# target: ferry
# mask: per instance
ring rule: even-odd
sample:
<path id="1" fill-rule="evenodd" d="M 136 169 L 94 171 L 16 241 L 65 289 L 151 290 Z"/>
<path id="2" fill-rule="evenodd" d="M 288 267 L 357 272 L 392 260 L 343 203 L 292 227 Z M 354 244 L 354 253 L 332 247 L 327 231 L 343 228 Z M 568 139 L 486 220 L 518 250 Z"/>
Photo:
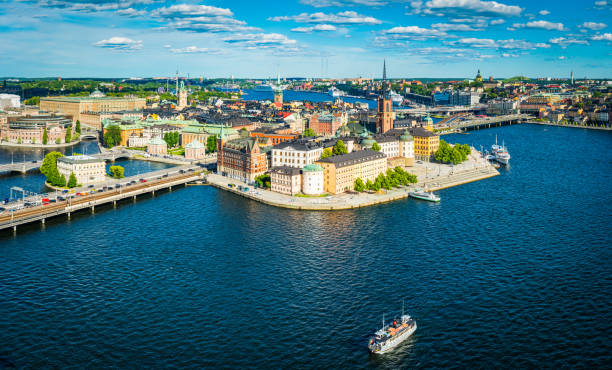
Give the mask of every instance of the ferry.
<path id="1" fill-rule="evenodd" d="M 390 351 L 412 335 L 416 331 L 417 327 L 416 321 L 409 316 L 404 314 L 402 305 L 402 315 L 399 321 L 395 318 L 390 324 L 385 324 L 384 315 L 383 316 L 382 328 L 375 332 L 375 335 L 370 338 L 368 344 L 369 352 L 373 354 L 382 354 Z"/>
<path id="2" fill-rule="evenodd" d="M 328 90 L 328 95 L 330 95 L 332 97 L 339 97 L 344 95 L 343 91 L 340 90 L 333 86 Z"/>
<path id="3" fill-rule="evenodd" d="M 393 104 L 396 105 L 400 105 L 403 101 L 403 96 L 393 91 L 391 91 L 391 99 Z"/>
<path id="4" fill-rule="evenodd" d="M 255 85 L 254 91 L 263 92 L 271 92 L 273 91 L 273 87 L 268 83 L 263 83 L 256 86 Z"/>
<path id="5" fill-rule="evenodd" d="M 494 155 L 495 162 L 496 161 L 504 165 L 508 165 L 511 158 L 510 153 L 509 155 L 508 151 L 503 142 L 501 146 L 497 144 L 497 134 L 496 136 L 496 141 L 494 145 L 492 145 L 492 155 Z"/>
<path id="6" fill-rule="evenodd" d="M 414 191 L 409 193 L 409 196 L 413 198 L 432 202 L 440 202 L 440 197 L 436 195 L 432 192 L 429 192 L 418 189 Z"/>

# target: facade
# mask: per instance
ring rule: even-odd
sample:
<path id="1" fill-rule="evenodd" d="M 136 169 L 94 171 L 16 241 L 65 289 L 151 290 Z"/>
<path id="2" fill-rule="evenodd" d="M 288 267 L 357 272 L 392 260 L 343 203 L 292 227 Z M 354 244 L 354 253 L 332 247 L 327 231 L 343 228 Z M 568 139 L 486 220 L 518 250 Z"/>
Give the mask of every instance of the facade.
<path id="1" fill-rule="evenodd" d="M 106 171 L 105 161 L 94 157 L 83 155 L 79 155 L 75 156 L 65 156 L 57 158 L 57 168 L 60 175 L 64 175 L 67 181 L 68 181 L 71 174 L 74 173 L 78 184 L 84 185 L 97 183 L 105 181 Z"/>
<path id="2" fill-rule="evenodd" d="M 182 110 L 183 108 L 187 107 L 187 91 L 184 85 L 184 81 L 181 81 L 180 86 L 178 90 L 177 109 Z"/>
<path id="3" fill-rule="evenodd" d="M 133 135 L 142 136 L 143 132 L 143 126 L 138 123 L 131 121 L 117 121 L 105 120 L 103 123 L 103 135 L 105 134 L 110 126 L 118 126 L 121 131 L 121 142 L 115 145 L 124 146 L 128 146 L 129 138 Z"/>
<path id="4" fill-rule="evenodd" d="M 320 159 L 324 148 L 315 142 L 294 141 L 296 142 L 285 142 L 277 145 L 272 148 L 272 156 L 271 163 L 272 167 L 287 166 L 297 168 L 302 168 L 307 165 L 311 164 Z"/>
<path id="5" fill-rule="evenodd" d="M 129 98 L 121 97 L 40 97 L 40 108 L 42 111 L 59 113 L 72 117 L 73 122 L 79 121 L 84 122 L 88 120 L 82 116 L 83 113 L 92 114 L 90 113 L 107 112 L 136 111 L 141 111 L 146 106 L 146 99 L 133 97 Z"/>
<path id="6" fill-rule="evenodd" d="M 334 135 L 336 132 L 343 124 L 344 119 L 343 114 L 315 114 L 310 117 L 309 126 L 317 135 L 322 136 L 326 136 Z"/>
<path id="7" fill-rule="evenodd" d="M 383 83 L 382 91 L 378 98 L 378 108 L 376 126 L 377 133 L 383 134 L 393 128 L 393 120 L 392 105 L 391 92 L 389 86 L 389 84 L 386 80 L 386 62 L 383 67 Z"/>
<path id="8" fill-rule="evenodd" d="M 321 195 L 324 191 L 324 168 L 316 164 L 309 164 L 302 169 L 302 192 L 307 195 Z"/>
<path id="9" fill-rule="evenodd" d="M 271 189 L 272 191 L 290 195 L 294 195 L 300 192 L 302 187 L 302 177 L 300 169 L 287 166 L 280 166 L 278 167 L 272 167 L 270 171 L 271 183 Z"/>
<path id="10" fill-rule="evenodd" d="M 224 133 L 222 131 L 217 141 L 217 172 L 222 175 L 248 183 L 252 183 L 256 177 L 266 172 L 268 167 L 267 155 L 260 148 L 258 138 L 244 138 L 227 141 Z"/>
<path id="11" fill-rule="evenodd" d="M 167 143 L 162 139 L 158 137 L 156 137 L 152 139 L 147 143 L 147 153 L 151 154 L 152 155 L 163 155 L 167 154 Z"/>
<path id="12" fill-rule="evenodd" d="M 384 154 L 388 158 L 394 158 L 400 156 L 400 144 L 397 138 L 392 136 L 384 136 L 380 135 L 375 137 L 374 139 L 379 145 L 381 149 L 380 152 Z"/>
<path id="13" fill-rule="evenodd" d="M 502 115 L 515 114 L 519 112 L 519 102 L 516 100 L 501 100 L 488 103 L 487 114 L 494 115 Z"/>
<path id="14" fill-rule="evenodd" d="M 141 110 L 134 111 L 105 112 L 80 112 L 80 121 L 81 125 L 89 126 L 98 129 L 98 130 L 102 128 L 102 122 L 107 119 L 114 120 L 137 120 L 143 118 L 143 114 Z"/>
<path id="15" fill-rule="evenodd" d="M 185 158 L 189 160 L 198 160 L 203 159 L 206 155 L 206 150 L 204 144 L 197 140 L 193 140 L 193 141 L 185 146 Z"/>
<path id="16" fill-rule="evenodd" d="M 47 144 L 65 143 L 66 131 L 70 129 L 73 130 L 72 125 L 72 119 L 59 115 L 44 115 L 34 116 L 26 115 L 28 116 L 6 119 L 4 123 L 0 123 L 0 140 L 12 143 L 35 144 L 42 144 L 45 130 L 47 131 Z"/>
<path id="17" fill-rule="evenodd" d="M 435 153 L 439 147 L 439 136 L 427 130 L 422 127 L 416 127 L 411 130 L 414 138 L 414 157 L 418 160 L 429 160 Z"/>
<path id="18" fill-rule="evenodd" d="M 128 142 L 128 147 L 146 147 L 149 141 L 150 141 L 150 137 L 143 136 L 135 134 L 134 134 L 129 137 Z"/>
<path id="19" fill-rule="evenodd" d="M 405 158 L 405 166 L 412 166 L 414 163 L 415 154 L 414 143 L 414 137 L 409 134 L 408 130 L 405 130 L 403 134 L 399 137 L 399 152 L 400 150 L 399 156 Z"/>
<path id="20" fill-rule="evenodd" d="M 324 191 L 333 194 L 343 193 L 354 189 L 354 184 L 356 179 L 361 178 L 365 183 L 367 180 L 374 181 L 379 174 L 387 171 L 387 157 L 382 153 L 366 149 L 367 150 L 356 151 L 343 155 L 339 155 L 326 158 L 320 160 L 315 163 L 324 168 Z"/>
<path id="21" fill-rule="evenodd" d="M 257 129 L 250 132 L 249 135 L 252 137 L 269 138 L 273 145 L 279 144 L 284 142 L 293 140 L 297 139 L 300 135 L 289 133 L 285 133 L 263 130 L 265 129 Z"/>
<path id="22" fill-rule="evenodd" d="M 456 106 L 471 106 L 479 104 L 480 100 L 480 93 L 476 92 L 468 91 L 453 91 L 449 96 L 449 104 Z"/>

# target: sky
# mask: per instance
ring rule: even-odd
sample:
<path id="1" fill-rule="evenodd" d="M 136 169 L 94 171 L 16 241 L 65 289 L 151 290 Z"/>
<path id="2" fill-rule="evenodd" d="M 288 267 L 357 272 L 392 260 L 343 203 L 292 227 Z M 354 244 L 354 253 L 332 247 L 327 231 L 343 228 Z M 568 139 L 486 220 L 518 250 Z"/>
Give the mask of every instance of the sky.
<path id="1" fill-rule="evenodd" d="M 202 2 L 142 0 L 0 0 L 0 76 L 31 77 L 139 77 L 172 76 L 178 71 L 181 76 L 212 78 L 246 78 L 291 77 L 381 77 L 383 60 L 387 62 L 388 76 L 392 78 L 473 78 L 480 69 L 483 76 L 498 78 L 522 75 L 533 77 L 568 77 L 572 70 L 576 77 L 612 78 L 612 0 L 408 0 L 207 0 Z"/>

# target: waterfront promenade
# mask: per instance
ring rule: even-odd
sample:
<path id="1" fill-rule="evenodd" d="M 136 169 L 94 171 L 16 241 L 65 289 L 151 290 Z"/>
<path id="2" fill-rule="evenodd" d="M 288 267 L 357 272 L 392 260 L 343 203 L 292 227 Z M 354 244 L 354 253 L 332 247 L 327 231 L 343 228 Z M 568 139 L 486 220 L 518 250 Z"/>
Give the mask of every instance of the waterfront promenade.
<path id="1" fill-rule="evenodd" d="M 477 152 L 473 152 L 463 164 L 455 166 L 424 162 L 419 163 L 407 170 L 417 175 L 418 183 L 407 187 L 401 187 L 378 193 L 365 192 L 361 193 L 347 193 L 318 197 L 301 197 L 288 195 L 261 189 L 256 189 L 242 182 L 215 174 L 206 175 L 207 182 L 211 185 L 262 203 L 278 207 L 302 210 L 340 210 L 360 208 L 393 201 L 409 197 L 409 192 L 419 188 L 435 191 L 497 176 L 499 172 Z M 245 192 L 229 186 L 229 184 L 246 186 L 250 189 Z"/>

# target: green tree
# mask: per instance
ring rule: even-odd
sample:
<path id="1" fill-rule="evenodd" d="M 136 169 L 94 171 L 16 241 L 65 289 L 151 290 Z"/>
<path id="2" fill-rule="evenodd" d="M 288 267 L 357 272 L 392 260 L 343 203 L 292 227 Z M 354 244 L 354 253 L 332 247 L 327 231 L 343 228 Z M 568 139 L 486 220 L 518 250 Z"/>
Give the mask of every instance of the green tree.
<path id="1" fill-rule="evenodd" d="M 69 177 L 69 179 L 67 185 L 69 188 L 73 188 L 77 186 L 77 181 L 76 177 L 74 173 L 71 173 Z"/>
<path id="2" fill-rule="evenodd" d="M 331 148 L 327 148 L 323 150 L 321 158 L 322 159 L 329 157 L 330 157 L 334 154 L 333 153 Z"/>
<path id="3" fill-rule="evenodd" d="M 271 178 L 270 174 L 263 174 L 256 177 L 255 180 L 259 187 L 264 188 L 270 188 L 271 186 Z"/>
<path id="4" fill-rule="evenodd" d="M 302 135 L 305 137 L 313 137 L 317 136 L 316 132 L 311 128 L 307 128 L 303 133 Z"/>
<path id="5" fill-rule="evenodd" d="M 365 186 L 367 190 L 373 190 L 373 184 L 371 180 L 369 178 L 366 182 Z"/>
<path id="6" fill-rule="evenodd" d="M 114 166 L 110 166 L 109 171 L 110 169 L 110 174 L 113 178 L 120 179 L 124 177 L 124 168 L 121 166 L 116 165 Z"/>
<path id="7" fill-rule="evenodd" d="M 46 155 L 40 168 L 41 173 L 46 176 L 46 181 L 53 184 L 59 181 L 59 173 L 57 169 L 57 159 L 63 156 L 63 154 L 54 150 Z"/>
<path id="8" fill-rule="evenodd" d="M 64 174 L 60 174 L 62 175 L 59 178 L 59 182 L 58 180 L 57 186 L 64 187 L 66 186 L 66 178 Z"/>
<path id="9" fill-rule="evenodd" d="M 24 103 L 26 105 L 40 105 L 40 98 L 39 96 L 35 96 L 25 100 Z"/>
<path id="10" fill-rule="evenodd" d="M 358 192 L 362 192 L 365 190 L 366 186 L 363 182 L 361 178 L 357 178 L 355 181 L 354 188 L 354 190 Z"/>
<path id="11" fill-rule="evenodd" d="M 79 120 L 76 121 L 75 131 L 76 133 L 81 134 L 81 125 Z"/>
<path id="12" fill-rule="evenodd" d="M 55 142 L 57 143 L 55 144 L 60 144 L 61 143 L 61 139 L 59 138 L 57 138 Z"/>
<path id="13" fill-rule="evenodd" d="M 70 124 L 67 128 L 66 126 L 65 142 L 67 143 L 71 142 L 72 138 L 72 125 Z"/>
<path id="14" fill-rule="evenodd" d="M 380 145 L 376 142 L 375 141 L 371 148 L 372 150 L 376 151 L 380 151 L 381 149 Z"/>
<path id="15" fill-rule="evenodd" d="M 335 155 L 341 155 L 349 153 L 343 141 L 342 140 L 338 140 L 334 146 L 333 153 Z"/>
<path id="16" fill-rule="evenodd" d="M 121 143 L 121 129 L 120 127 L 116 125 L 112 125 L 107 128 L 105 134 L 104 132 L 103 140 L 106 146 L 110 148 Z"/>
<path id="17" fill-rule="evenodd" d="M 212 136 L 208 136 L 206 144 L 206 149 L 209 153 L 213 153 L 217 151 L 217 137 L 214 135 L 210 135 Z"/>
<path id="18" fill-rule="evenodd" d="M 48 133 L 46 128 L 45 127 L 43 131 L 42 144 L 46 145 L 48 141 Z"/>

